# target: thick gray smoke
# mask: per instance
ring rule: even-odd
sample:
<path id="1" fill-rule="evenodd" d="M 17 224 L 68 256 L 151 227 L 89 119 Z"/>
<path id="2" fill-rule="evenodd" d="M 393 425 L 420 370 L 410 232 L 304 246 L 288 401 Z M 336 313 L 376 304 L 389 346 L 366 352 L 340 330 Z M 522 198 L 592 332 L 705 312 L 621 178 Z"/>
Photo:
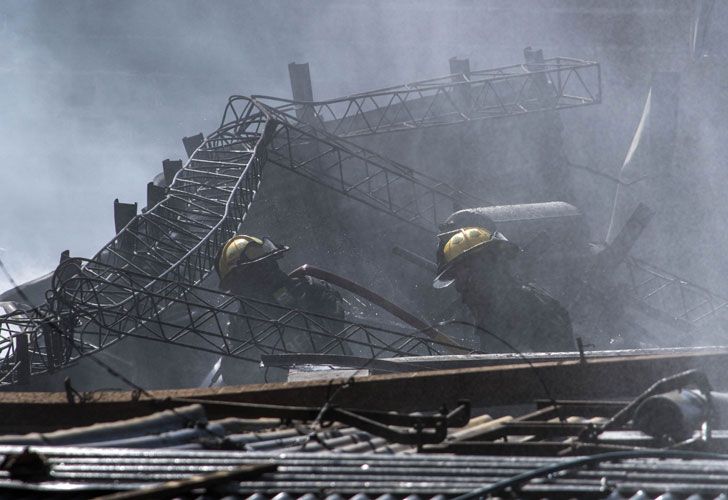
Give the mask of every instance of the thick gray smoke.
<path id="1" fill-rule="evenodd" d="M 72 255 L 91 256 L 113 235 L 112 200 L 145 204 L 145 185 L 161 168 L 162 159 L 185 157 L 180 138 L 202 131 L 205 135 L 217 127 L 227 97 L 232 94 L 290 96 L 287 63 L 310 62 L 315 99 L 323 99 L 446 74 L 450 56 L 468 57 L 474 70 L 523 62 L 523 47 L 543 48 L 546 57 L 562 56 L 599 61 L 603 66 L 603 105 L 561 112 L 566 156 L 574 163 L 618 177 L 640 118 L 654 72 L 677 72 L 680 77 L 680 116 L 674 167 L 644 173 L 662 178 L 659 190 L 649 180 L 629 190 L 632 201 L 647 201 L 657 213 L 654 225 L 637 248 L 668 269 L 726 292 L 722 276 L 728 265 L 721 248 L 728 242 L 722 229 L 726 206 L 721 195 L 727 179 L 723 167 L 726 122 L 718 61 L 726 55 L 720 32 L 728 9 L 716 4 L 705 47 L 709 57 L 695 61 L 690 51 L 691 26 L 696 5 L 691 2 L 457 1 L 289 1 L 267 2 L 219 1 L 47 1 L 7 1 L 0 5 L 0 42 L 4 49 L 0 85 L 2 169 L 0 256 L 21 283 L 53 269 L 62 250 L 70 249 Z M 578 169 L 573 171 L 574 200 L 587 215 L 595 241 L 606 238 L 616 184 Z M 384 141 L 381 146 L 391 155 L 417 168 L 418 152 L 400 150 Z M 483 191 L 472 194 L 501 202 L 529 202 L 524 195 Z M 428 134 L 428 150 L 460 154 L 454 144 L 436 144 L 437 134 Z M 441 154 L 442 178 L 450 178 L 449 155 Z M 518 150 L 504 156 L 519 162 Z M 0 291 L 10 285 L 0 276 Z"/>
<path id="2" fill-rule="evenodd" d="M 619 44 L 625 58 L 632 58 L 630 45 L 617 37 L 639 31 L 621 26 L 601 26 L 602 33 L 592 33 L 571 23 L 558 2 L 532 10 L 528 2 L 511 3 L 373 2 L 158 2 L 23 1 L 2 3 L 3 87 L 3 224 L 0 240 L 4 258 L 21 282 L 53 268 L 60 252 L 68 247 L 74 255 L 91 255 L 113 234 L 112 200 L 144 202 L 144 185 L 159 169 L 161 159 L 181 156 L 180 137 L 214 129 L 227 96 L 235 93 L 289 95 L 286 64 L 294 60 L 311 62 L 316 98 L 328 97 L 446 73 L 449 56 L 468 56 L 477 68 L 519 62 L 521 49 L 528 44 L 579 58 L 603 54 L 600 44 Z M 617 79 L 648 81 L 640 66 L 630 75 L 614 73 L 627 68 L 628 61 L 622 66 L 605 67 L 608 105 L 625 110 L 620 122 L 634 123 L 632 96 L 620 103 L 621 92 L 609 85 Z M 630 127 L 613 124 L 621 133 L 618 141 L 625 145 Z M 600 159 L 600 166 L 616 165 L 617 157 L 611 161 Z M 629 23 L 647 26 L 649 18 Z M 586 110 L 591 117 L 600 111 Z"/>

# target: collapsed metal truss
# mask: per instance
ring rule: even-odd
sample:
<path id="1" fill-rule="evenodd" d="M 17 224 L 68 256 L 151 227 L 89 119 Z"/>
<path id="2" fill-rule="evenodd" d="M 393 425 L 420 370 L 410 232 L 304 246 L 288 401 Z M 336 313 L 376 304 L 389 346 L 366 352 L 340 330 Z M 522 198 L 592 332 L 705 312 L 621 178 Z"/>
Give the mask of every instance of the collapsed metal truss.
<path id="1" fill-rule="evenodd" d="M 451 124 L 463 121 L 512 116 L 536 111 L 555 110 L 601 103 L 601 75 L 598 63 L 568 58 L 551 58 L 543 61 L 446 76 L 377 90 L 336 99 L 307 103 L 266 96 L 254 96 L 256 100 L 290 116 L 294 115 L 319 129 L 340 137 L 348 137 Z"/>
<path id="2" fill-rule="evenodd" d="M 714 334 L 720 334 L 728 314 L 728 300 L 714 292 L 659 268 L 637 258 L 629 258 L 625 262 L 629 279 L 625 281 L 630 299 L 628 303 L 647 315 L 661 322 L 670 324 L 684 334 L 684 339 L 693 332 L 709 333 L 709 328 L 718 327 Z M 716 321 L 723 322 L 716 325 Z"/>
<path id="3" fill-rule="evenodd" d="M 442 217 L 451 211 L 454 203 L 463 202 L 482 202 L 475 197 L 454 188 L 445 183 L 348 141 L 311 126 L 295 117 L 266 106 L 254 98 L 232 97 L 226 107 L 222 127 L 211 137 L 220 136 L 212 143 L 217 147 L 225 147 L 225 141 L 234 139 L 240 131 L 240 116 L 248 112 L 250 107 L 256 107 L 266 114 L 272 125 L 265 141 L 267 162 L 307 178 L 357 201 L 429 232 L 433 230 Z"/>
<path id="4" fill-rule="evenodd" d="M 5 316 L 0 323 L 0 371 L 4 377 L 0 383 L 27 382 L 30 376 L 51 371 L 109 346 L 127 336 L 181 346 L 259 364 L 261 355 L 300 352 L 339 353 L 346 351 L 358 356 L 369 358 L 443 354 L 451 346 L 428 338 L 423 332 L 414 331 L 394 322 L 384 326 L 334 318 L 219 292 L 162 278 L 156 279 L 157 289 L 144 288 L 152 277 L 132 271 L 102 266 L 98 262 L 74 258 L 63 262 L 56 273 L 53 285 L 53 309 L 46 308 Z M 93 275 L 88 269 L 93 263 Z M 115 279 L 113 283 L 108 278 L 113 275 Z"/>
<path id="5" fill-rule="evenodd" d="M 226 309 L 215 309 L 196 295 L 196 286 L 210 273 L 217 250 L 245 218 L 259 188 L 265 166 L 270 163 L 296 173 L 423 230 L 432 231 L 457 202 L 479 201 L 437 180 L 339 137 L 395 131 L 599 103 L 601 99 L 600 72 L 596 63 L 559 58 L 537 64 L 519 65 L 440 78 L 324 102 L 277 101 L 273 98 L 231 97 L 219 128 L 204 140 L 174 177 L 163 200 L 132 219 L 99 253 L 74 272 L 74 279 L 58 274 L 63 290 L 55 290 L 65 308 L 63 312 L 47 306 L 0 317 L 0 353 L 4 358 L 0 370 L 3 383 L 61 367 L 78 356 L 95 352 L 128 335 L 184 345 L 190 333 L 198 334 L 193 308 L 215 325 L 214 332 L 197 335 L 212 351 L 234 356 L 246 349 L 213 347 L 208 336 L 223 340 L 218 314 L 236 314 Z M 186 309 L 193 322 L 170 333 L 161 316 Z M 63 326 L 73 332 L 76 355 L 68 353 L 63 341 L 53 337 L 64 318 L 75 323 Z M 388 342 L 382 353 L 408 352 Z"/>
<path id="6" fill-rule="evenodd" d="M 269 97 L 231 97 L 225 110 L 220 127 L 199 146 L 176 176 L 162 201 L 136 217 L 90 261 L 86 261 L 82 273 L 91 289 L 74 293 L 65 286 L 64 293 L 83 301 L 90 290 L 108 302 L 96 311 L 105 320 L 113 316 L 113 327 L 91 314 L 95 310 L 82 307 L 76 345 L 83 354 L 95 352 L 126 336 L 145 338 L 184 345 L 189 337 L 207 341 L 188 346 L 245 359 L 246 346 L 227 350 L 209 339 L 225 340 L 218 325 L 213 333 L 179 325 L 170 336 L 161 323 L 147 329 L 144 316 L 132 313 L 141 292 L 156 309 L 143 309 L 150 318 L 162 311 L 191 321 L 193 308 L 214 308 L 211 317 L 232 312 L 200 299 L 194 287 L 210 272 L 217 249 L 232 234 L 248 212 L 260 184 L 265 164 L 272 164 L 301 175 L 368 206 L 430 232 L 457 201 L 478 201 L 446 184 L 354 144 L 342 137 L 382 133 L 597 103 L 602 99 L 598 64 L 557 57 L 539 65 L 529 64 L 443 77 L 327 101 L 299 102 Z M 636 259 L 628 259 L 630 296 L 639 309 L 688 333 L 726 310 L 728 301 L 705 289 Z M 64 353 L 59 340 L 51 342 L 48 309 L 10 313 L 0 319 L 0 356 L 6 360 L 0 370 L 0 384 L 16 380 L 23 360 L 34 358 L 30 373 L 38 373 L 61 366 L 78 355 Z M 134 292 L 125 285 L 131 272 L 134 276 Z"/>

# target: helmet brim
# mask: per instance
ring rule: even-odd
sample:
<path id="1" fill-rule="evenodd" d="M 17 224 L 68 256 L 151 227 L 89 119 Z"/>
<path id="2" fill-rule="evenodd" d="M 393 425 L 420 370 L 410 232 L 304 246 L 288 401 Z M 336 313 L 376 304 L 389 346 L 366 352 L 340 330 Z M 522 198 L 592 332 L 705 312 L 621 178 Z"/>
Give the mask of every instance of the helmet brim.
<path id="1" fill-rule="evenodd" d="M 455 279 L 452 274 L 452 270 L 477 254 L 481 254 L 486 251 L 491 252 L 501 251 L 508 260 L 515 258 L 520 251 L 519 246 L 508 240 L 500 233 L 496 232 L 493 239 L 486 241 L 474 246 L 448 263 L 438 274 L 433 281 L 433 287 L 437 289 L 447 288 L 454 283 Z"/>

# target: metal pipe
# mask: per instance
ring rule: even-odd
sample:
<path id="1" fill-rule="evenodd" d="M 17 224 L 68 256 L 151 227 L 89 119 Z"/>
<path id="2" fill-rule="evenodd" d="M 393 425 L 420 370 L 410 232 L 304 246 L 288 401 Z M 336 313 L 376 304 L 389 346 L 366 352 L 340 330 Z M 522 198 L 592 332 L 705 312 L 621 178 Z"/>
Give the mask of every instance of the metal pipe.
<path id="1" fill-rule="evenodd" d="M 207 423 L 205 409 L 199 404 L 192 405 L 164 411 L 147 416 L 109 423 L 95 424 L 87 427 L 83 427 L 46 433 L 33 433 L 22 435 L 10 435 L 0 436 L 0 444 L 7 445 L 40 445 L 44 444 L 60 446 L 65 445 L 77 445 L 116 440 L 131 439 L 135 437 L 161 433 L 190 426 L 195 423 Z"/>
<path id="2" fill-rule="evenodd" d="M 177 430 L 166 432 L 155 435 L 139 436 L 123 439 L 116 439 L 105 441 L 87 443 L 87 446 L 113 448 L 161 448 L 180 445 L 198 441 L 201 439 L 217 439 L 222 440 L 225 436 L 225 432 L 223 426 L 212 424 L 208 424 L 200 427 Z"/>

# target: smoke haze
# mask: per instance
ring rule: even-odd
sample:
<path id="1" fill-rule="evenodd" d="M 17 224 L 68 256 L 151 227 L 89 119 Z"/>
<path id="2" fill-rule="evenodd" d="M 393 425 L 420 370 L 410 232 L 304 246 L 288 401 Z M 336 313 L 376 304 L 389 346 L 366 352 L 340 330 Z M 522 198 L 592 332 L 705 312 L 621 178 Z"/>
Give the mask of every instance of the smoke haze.
<path id="1" fill-rule="evenodd" d="M 310 62 L 315 99 L 328 98 L 448 73 L 449 57 L 469 57 L 473 70 L 519 63 L 525 46 L 543 49 L 546 56 L 564 56 L 598 61 L 602 65 L 604 97 L 602 105 L 561 112 L 566 154 L 572 162 L 617 176 L 636 128 L 654 71 L 681 72 L 681 121 L 682 165 L 670 174 L 678 185 L 687 179 L 690 196 L 705 194 L 684 221 L 659 220 L 662 200 L 635 190 L 634 199 L 651 197 L 659 216 L 650 236 L 655 242 L 670 225 L 689 226 L 690 241 L 665 240 L 685 247 L 687 252 L 651 252 L 673 271 L 724 290 L 722 274 L 713 270 L 728 270 L 721 248 L 728 242 L 721 229 L 725 210 L 721 195 L 726 179 L 722 167 L 726 114 L 700 97 L 705 75 L 717 82 L 720 75 L 706 70 L 726 47 L 721 34 L 726 9 L 716 4 L 705 49 L 715 59 L 693 62 L 690 52 L 690 32 L 694 6 L 692 2 L 460 1 L 337 2 L 307 1 L 249 2 L 237 1 L 70 1 L 5 1 L 0 8 L 0 42 L 5 49 L 0 86 L 2 177 L 0 255 L 20 283 L 54 269 L 61 251 L 69 248 L 72 255 L 91 256 L 113 236 L 113 199 L 145 205 L 145 184 L 160 171 L 163 158 L 185 158 L 180 138 L 201 132 L 208 134 L 217 127 L 227 97 L 232 94 L 290 96 L 287 63 Z M 605 237 L 615 185 L 585 173 L 574 173 L 577 195 L 597 241 Z M 721 84 L 711 83 L 709 96 L 722 96 Z M 5 278 L 0 276 L 0 289 L 9 288 Z"/>

